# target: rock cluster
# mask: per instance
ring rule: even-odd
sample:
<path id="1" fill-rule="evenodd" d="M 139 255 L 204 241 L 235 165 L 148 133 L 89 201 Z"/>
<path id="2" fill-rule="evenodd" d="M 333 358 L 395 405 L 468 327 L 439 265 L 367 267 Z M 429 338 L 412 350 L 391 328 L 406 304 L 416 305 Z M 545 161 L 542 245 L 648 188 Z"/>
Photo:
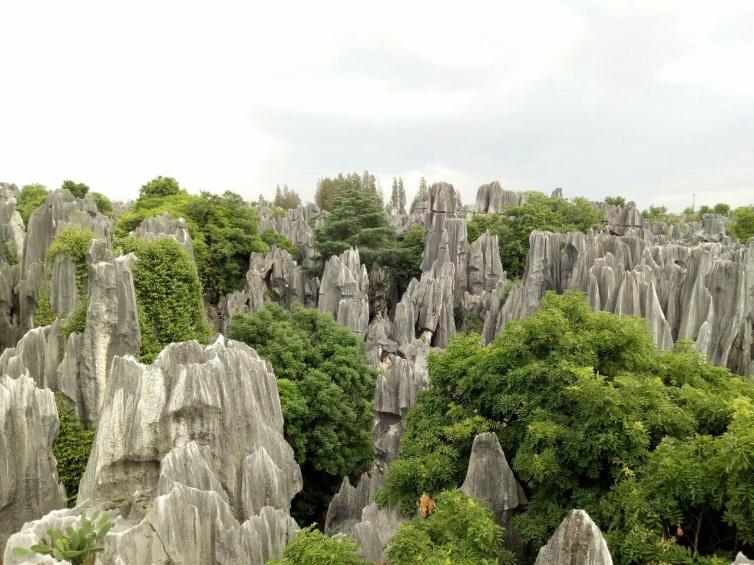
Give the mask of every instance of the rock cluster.
<path id="1" fill-rule="evenodd" d="M 283 438 L 283 421 L 275 378 L 270 366 L 246 345 L 219 337 L 215 343 L 204 348 L 194 341 L 172 344 L 164 349 L 152 365 L 142 365 L 131 357 L 115 357 L 90 460 L 80 486 L 77 508 L 63 513 L 53 513 L 25 526 L 24 530 L 9 540 L 5 563 L 16 563 L 9 548 L 32 544 L 42 531 L 61 520 L 95 508 L 109 510 L 114 517 L 114 528 L 104 539 L 105 550 L 98 558 L 98 563 L 172 562 L 261 563 L 278 556 L 299 527 L 288 514 L 291 499 L 302 486 L 301 474 L 290 447 Z"/>

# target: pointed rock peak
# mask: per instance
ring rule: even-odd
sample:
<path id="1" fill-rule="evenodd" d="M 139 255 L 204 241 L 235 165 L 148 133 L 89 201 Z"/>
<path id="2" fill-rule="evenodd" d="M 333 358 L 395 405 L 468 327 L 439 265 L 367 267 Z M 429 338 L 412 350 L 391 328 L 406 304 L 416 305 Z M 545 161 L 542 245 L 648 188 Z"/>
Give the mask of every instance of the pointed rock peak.
<path id="1" fill-rule="evenodd" d="M 599 528 L 584 510 L 574 509 L 567 515 L 546 545 L 540 549 L 535 565 L 612 565 L 612 559 L 606 543 Z"/>

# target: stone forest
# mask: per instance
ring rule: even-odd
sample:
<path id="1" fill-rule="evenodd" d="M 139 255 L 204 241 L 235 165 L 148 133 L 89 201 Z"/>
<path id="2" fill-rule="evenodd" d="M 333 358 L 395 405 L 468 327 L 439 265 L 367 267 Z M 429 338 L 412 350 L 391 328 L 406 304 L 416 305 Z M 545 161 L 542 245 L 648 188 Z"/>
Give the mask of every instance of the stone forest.
<path id="1" fill-rule="evenodd" d="M 754 208 L 719 205 L 674 214 L 658 206 L 643 211 L 622 195 L 595 202 L 569 195 L 505 190 L 497 181 L 479 187 L 475 202 L 462 202 L 459 191 L 447 182 L 423 183 L 409 204 L 401 178 L 385 202 L 369 172 L 321 179 L 313 204 L 286 187 L 271 201 L 246 202 L 234 192 L 191 194 L 168 176 L 145 183 L 136 202 L 113 202 L 81 183 L 66 181 L 57 189 L 0 183 L 0 563 L 93 564 L 516 564 L 753 564 L 754 546 Z"/>

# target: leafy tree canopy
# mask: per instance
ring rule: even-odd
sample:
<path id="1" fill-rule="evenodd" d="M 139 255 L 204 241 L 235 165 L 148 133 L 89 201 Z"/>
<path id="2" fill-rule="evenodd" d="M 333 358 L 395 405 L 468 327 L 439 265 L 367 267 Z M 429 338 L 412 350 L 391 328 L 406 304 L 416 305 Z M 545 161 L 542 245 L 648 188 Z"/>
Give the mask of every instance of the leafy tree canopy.
<path id="1" fill-rule="evenodd" d="M 626 205 L 626 199 L 622 196 L 609 196 L 604 199 L 605 203 L 609 205 L 618 206 L 622 207 Z"/>
<path id="2" fill-rule="evenodd" d="M 644 319 L 591 311 L 583 294 L 570 293 L 560 296 L 549 293 L 536 313 L 525 320 L 510 322 L 490 346 L 484 347 L 477 336 L 457 336 L 446 351 L 429 356 L 431 388 L 418 394 L 417 406 L 409 414 L 398 458 L 388 469 L 385 488 L 378 495 L 379 502 L 399 502 L 405 511 L 413 512 L 420 493 L 436 494 L 463 481 L 473 437 L 483 431 L 496 431 L 508 459 L 527 492 L 530 503 L 513 522 L 523 540 L 535 549 L 544 544 L 570 508 L 585 508 L 602 529 L 617 563 L 693 563 L 713 554 L 728 557 L 740 549 L 751 554 L 754 544 L 754 428 L 754 387 L 751 381 L 709 364 L 684 341 L 671 352 L 655 349 Z"/>
<path id="3" fill-rule="evenodd" d="M 93 192 L 92 195 L 95 201 L 98 211 L 102 214 L 109 217 L 113 218 L 113 211 L 112 204 L 109 198 L 103 194 L 98 192 Z"/>
<path id="4" fill-rule="evenodd" d="M 468 230 L 469 241 L 473 242 L 487 230 L 498 237 L 502 264 L 509 276 L 520 278 L 524 273 L 528 251 L 530 233 L 535 230 L 556 232 L 581 231 L 602 227 L 603 213 L 589 201 L 583 198 L 576 198 L 571 201 L 558 197 L 550 197 L 535 192 L 527 194 L 527 202 L 521 206 L 506 209 L 503 214 L 476 214 L 469 223 Z"/>
<path id="5" fill-rule="evenodd" d="M 78 198 L 82 198 L 86 195 L 89 190 L 89 188 L 86 184 L 82 183 L 77 183 L 73 181 L 69 180 L 65 180 L 62 184 L 61 189 L 65 189 L 69 190 L 72 194 Z"/>
<path id="6" fill-rule="evenodd" d="M 376 177 L 365 170 L 362 176 L 355 172 L 345 175 L 339 173 L 337 177 L 320 179 L 315 195 L 315 201 L 320 209 L 329 211 L 332 210 L 333 204 L 342 197 L 343 193 L 352 190 L 361 191 L 367 194 L 381 206 L 382 204 L 382 198 L 376 185 Z"/>
<path id="7" fill-rule="evenodd" d="M 293 501 L 292 515 L 303 525 L 321 517 L 344 475 L 354 475 L 368 467 L 372 459 L 371 431 L 372 421 L 372 401 L 376 372 L 366 362 L 363 342 L 354 333 L 339 325 L 329 316 L 310 309 L 295 307 L 291 313 L 274 303 L 267 303 L 256 315 L 234 315 L 228 337 L 247 343 L 272 364 L 277 378 L 285 425 L 285 437 L 293 448 L 304 478 L 304 489 Z"/>
<path id="8" fill-rule="evenodd" d="M 199 274 L 205 296 L 213 303 L 217 303 L 220 297 L 243 286 L 250 252 L 267 252 L 268 247 L 260 237 L 257 228 L 258 218 L 254 209 L 237 194 L 227 191 L 222 196 L 203 191 L 199 196 L 190 195 L 179 187 L 174 179 L 159 177 L 142 187 L 141 194 L 133 209 L 123 213 L 115 230 L 116 237 L 120 242 L 146 218 L 168 213 L 175 218 L 183 217 L 188 224 Z"/>
<path id="9" fill-rule="evenodd" d="M 389 265 L 387 258 L 388 249 L 394 244 L 396 236 L 381 205 L 364 190 L 349 188 L 339 194 L 337 198 L 332 204 L 331 212 L 320 227 L 315 232 L 314 248 L 319 252 L 323 262 L 333 255 L 338 255 L 350 247 L 358 247 L 362 263 L 366 264 L 368 268 L 377 265 Z"/>
<path id="10" fill-rule="evenodd" d="M 729 230 L 732 235 L 742 243 L 746 243 L 749 238 L 754 236 L 754 206 L 743 206 L 734 210 L 733 215 L 734 221 Z"/>
<path id="11" fill-rule="evenodd" d="M 390 542 L 387 554 L 392 565 L 411 565 L 419 563 L 435 564 L 450 563 L 457 565 L 499 565 L 505 563 L 515 563 L 513 554 L 503 548 L 502 538 L 503 530 L 495 521 L 494 517 L 486 505 L 455 490 L 447 490 L 438 495 L 435 510 L 426 518 L 419 517 L 402 525 Z"/>
<path id="12" fill-rule="evenodd" d="M 22 217 L 24 224 L 28 226 L 29 219 L 32 212 L 44 202 L 49 192 L 45 186 L 40 184 L 30 184 L 22 187 L 16 205 L 16 209 Z"/>
<path id="13" fill-rule="evenodd" d="M 55 393 L 55 400 L 60 421 L 60 430 L 52 446 L 52 452 L 56 459 L 59 479 L 65 487 L 68 507 L 74 507 L 76 500 L 80 481 L 86 468 L 95 434 L 95 430 L 84 427 L 74 412 L 72 404 L 62 393 Z"/>
<path id="14" fill-rule="evenodd" d="M 294 209 L 301 205 L 301 200 L 299 195 L 294 191 L 289 189 L 286 184 L 281 192 L 279 184 L 276 189 L 276 194 L 273 202 L 274 206 L 284 209 Z"/>

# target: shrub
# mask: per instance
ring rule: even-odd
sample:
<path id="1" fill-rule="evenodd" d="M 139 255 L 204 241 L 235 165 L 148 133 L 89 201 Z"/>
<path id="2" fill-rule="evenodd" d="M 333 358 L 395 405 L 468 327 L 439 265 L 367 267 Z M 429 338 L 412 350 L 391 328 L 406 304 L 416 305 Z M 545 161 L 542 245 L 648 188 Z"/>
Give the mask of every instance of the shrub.
<path id="1" fill-rule="evenodd" d="M 16 204 L 16 209 L 22 217 L 24 224 L 28 226 L 29 219 L 32 212 L 44 202 L 48 194 L 46 187 L 40 184 L 32 184 L 23 186 Z"/>
<path id="2" fill-rule="evenodd" d="M 43 555 L 50 555 L 57 560 L 61 561 L 68 560 L 74 565 L 81 565 L 93 563 L 95 554 L 104 550 L 104 546 L 98 545 L 113 525 L 109 522 L 109 515 L 104 514 L 100 517 L 99 512 L 94 512 L 90 519 L 85 514 L 81 514 L 81 527 L 77 530 L 68 526 L 65 531 L 55 528 L 47 529 L 47 539 L 42 543 L 32 545 L 30 549 L 22 548 L 14 548 L 13 552 L 16 557 L 32 557 L 36 554 Z"/>
<path id="3" fill-rule="evenodd" d="M 286 251 L 298 259 L 300 253 L 298 247 L 288 240 L 284 235 L 276 233 L 273 229 L 266 229 L 261 235 L 261 240 L 269 246 L 275 246 Z"/>
<path id="4" fill-rule="evenodd" d="M 267 303 L 256 315 L 234 315 L 228 334 L 230 338 L 242 341 L 255 348 L 259 354 L 271 363 L 276 374 L 283 413 L 286 439 L 293 448 L 304 478 L 304 489 L 293 501 L 292 515 L 301 523 L 308 523 L 321 517 L 344 475 L 352 475 L 366 469 L 372 460 L 372 402 L 376 371 L 367 364 L 363 342 L 356 334 L 338 324 L 328 315 L 297 306 L 290 313 L 274 303 Z"/>
<path id="5" fill-rule="evenodd" d="M 740 243 L 746 243 L 749 238 L 754 236 L 754 206 L 750 206 L 748 207 L 738 207 L 733 213 L 734 221 L 730 228 L 731 233 Z"/>
<path id="6" fill-rule="evenodd" d="M 313 525 L 299 531 L 286 548 L 281 559 L 269 561 L 267 565 L 367 565 L 359 554 L 357 544 L 343 535 L 338 535 L 330 537 L 318 530 Z"/>
<path id="7" fill-rule="evenodd" d="M 157 197 L 162 197 L 181 194 L 182 190 L 175 178 L 169 177 L 158 176 L 142 186 L 140 189 L 140 198 Z"/>
<path id="8" fill-rule="evenodd" d="M 184 248 L 171 237 L 163 237 L 141 245 L 138 249 L 138 260 L 133 270 L 133 275 L 142 341 L 141 348 L 141 360 L 149 364 L 165 346 L 171 343 L 195 339 L 202 343 L 207 343 L 211 337 L 211 329 L 204 313 L 201 288 L 195 265 Z"/>
<path id="9" fill-rule="evenodd" d="M 88 186 L 82 183 L 77 183 L 73 181 L 69 180 L 65 180 L 62 184 L 61 189 L 66 189 L 70 191 L 74 196 L 78 198 L 82 198 L 86 195 L 89 190 Z"/>
<path id="10" fill-rule="evenodd" d="M 52 446 L 53 455 L 57 461 L 58 476 L 65 488 L 67 498 L 66 502 L 69 507 L 75 507 L 80 481 L 86 468 L 93 441 L 96 433 L 94 429 L 89 429 L 82 425 L 74 411 L 71 401 L 61 393 L 55 393 L 55 398 L 60 424 L 59 433 Z"/>
<path id="11" fill-rule="evenodd" d="M 49 292 L 49 282 L 40 288 L 36 309 L 34 313 L 34 325 L 38 327 L 50 325 L 55 320 L 56 315 L 52 308 Z"/>
<path id="12" fill-rule="evenodd" d="M 92 195 L 95 201 L 98 211 L 102 214 L 108 217 L 113 218 L 113 211 L 112 204 L 109 198 L 103 194 L 97 192 L 93 192 Z"/>
<path id="13" fill-rule="evenodd" d="M 459 565 L 496 565 L 515 562 L 513 554 L 504 549 L 502 541 L 503 528 L 497 524 L 490 510 L 482 503 L 471 498 L 456 490 L 448 490 L 438 495 L 435 509 L 426 517 L 419 517 L 402 525 L 390 542 L 387 554 L 392 565 L 410 565 L 420 563 L 451 563 Z"/>

